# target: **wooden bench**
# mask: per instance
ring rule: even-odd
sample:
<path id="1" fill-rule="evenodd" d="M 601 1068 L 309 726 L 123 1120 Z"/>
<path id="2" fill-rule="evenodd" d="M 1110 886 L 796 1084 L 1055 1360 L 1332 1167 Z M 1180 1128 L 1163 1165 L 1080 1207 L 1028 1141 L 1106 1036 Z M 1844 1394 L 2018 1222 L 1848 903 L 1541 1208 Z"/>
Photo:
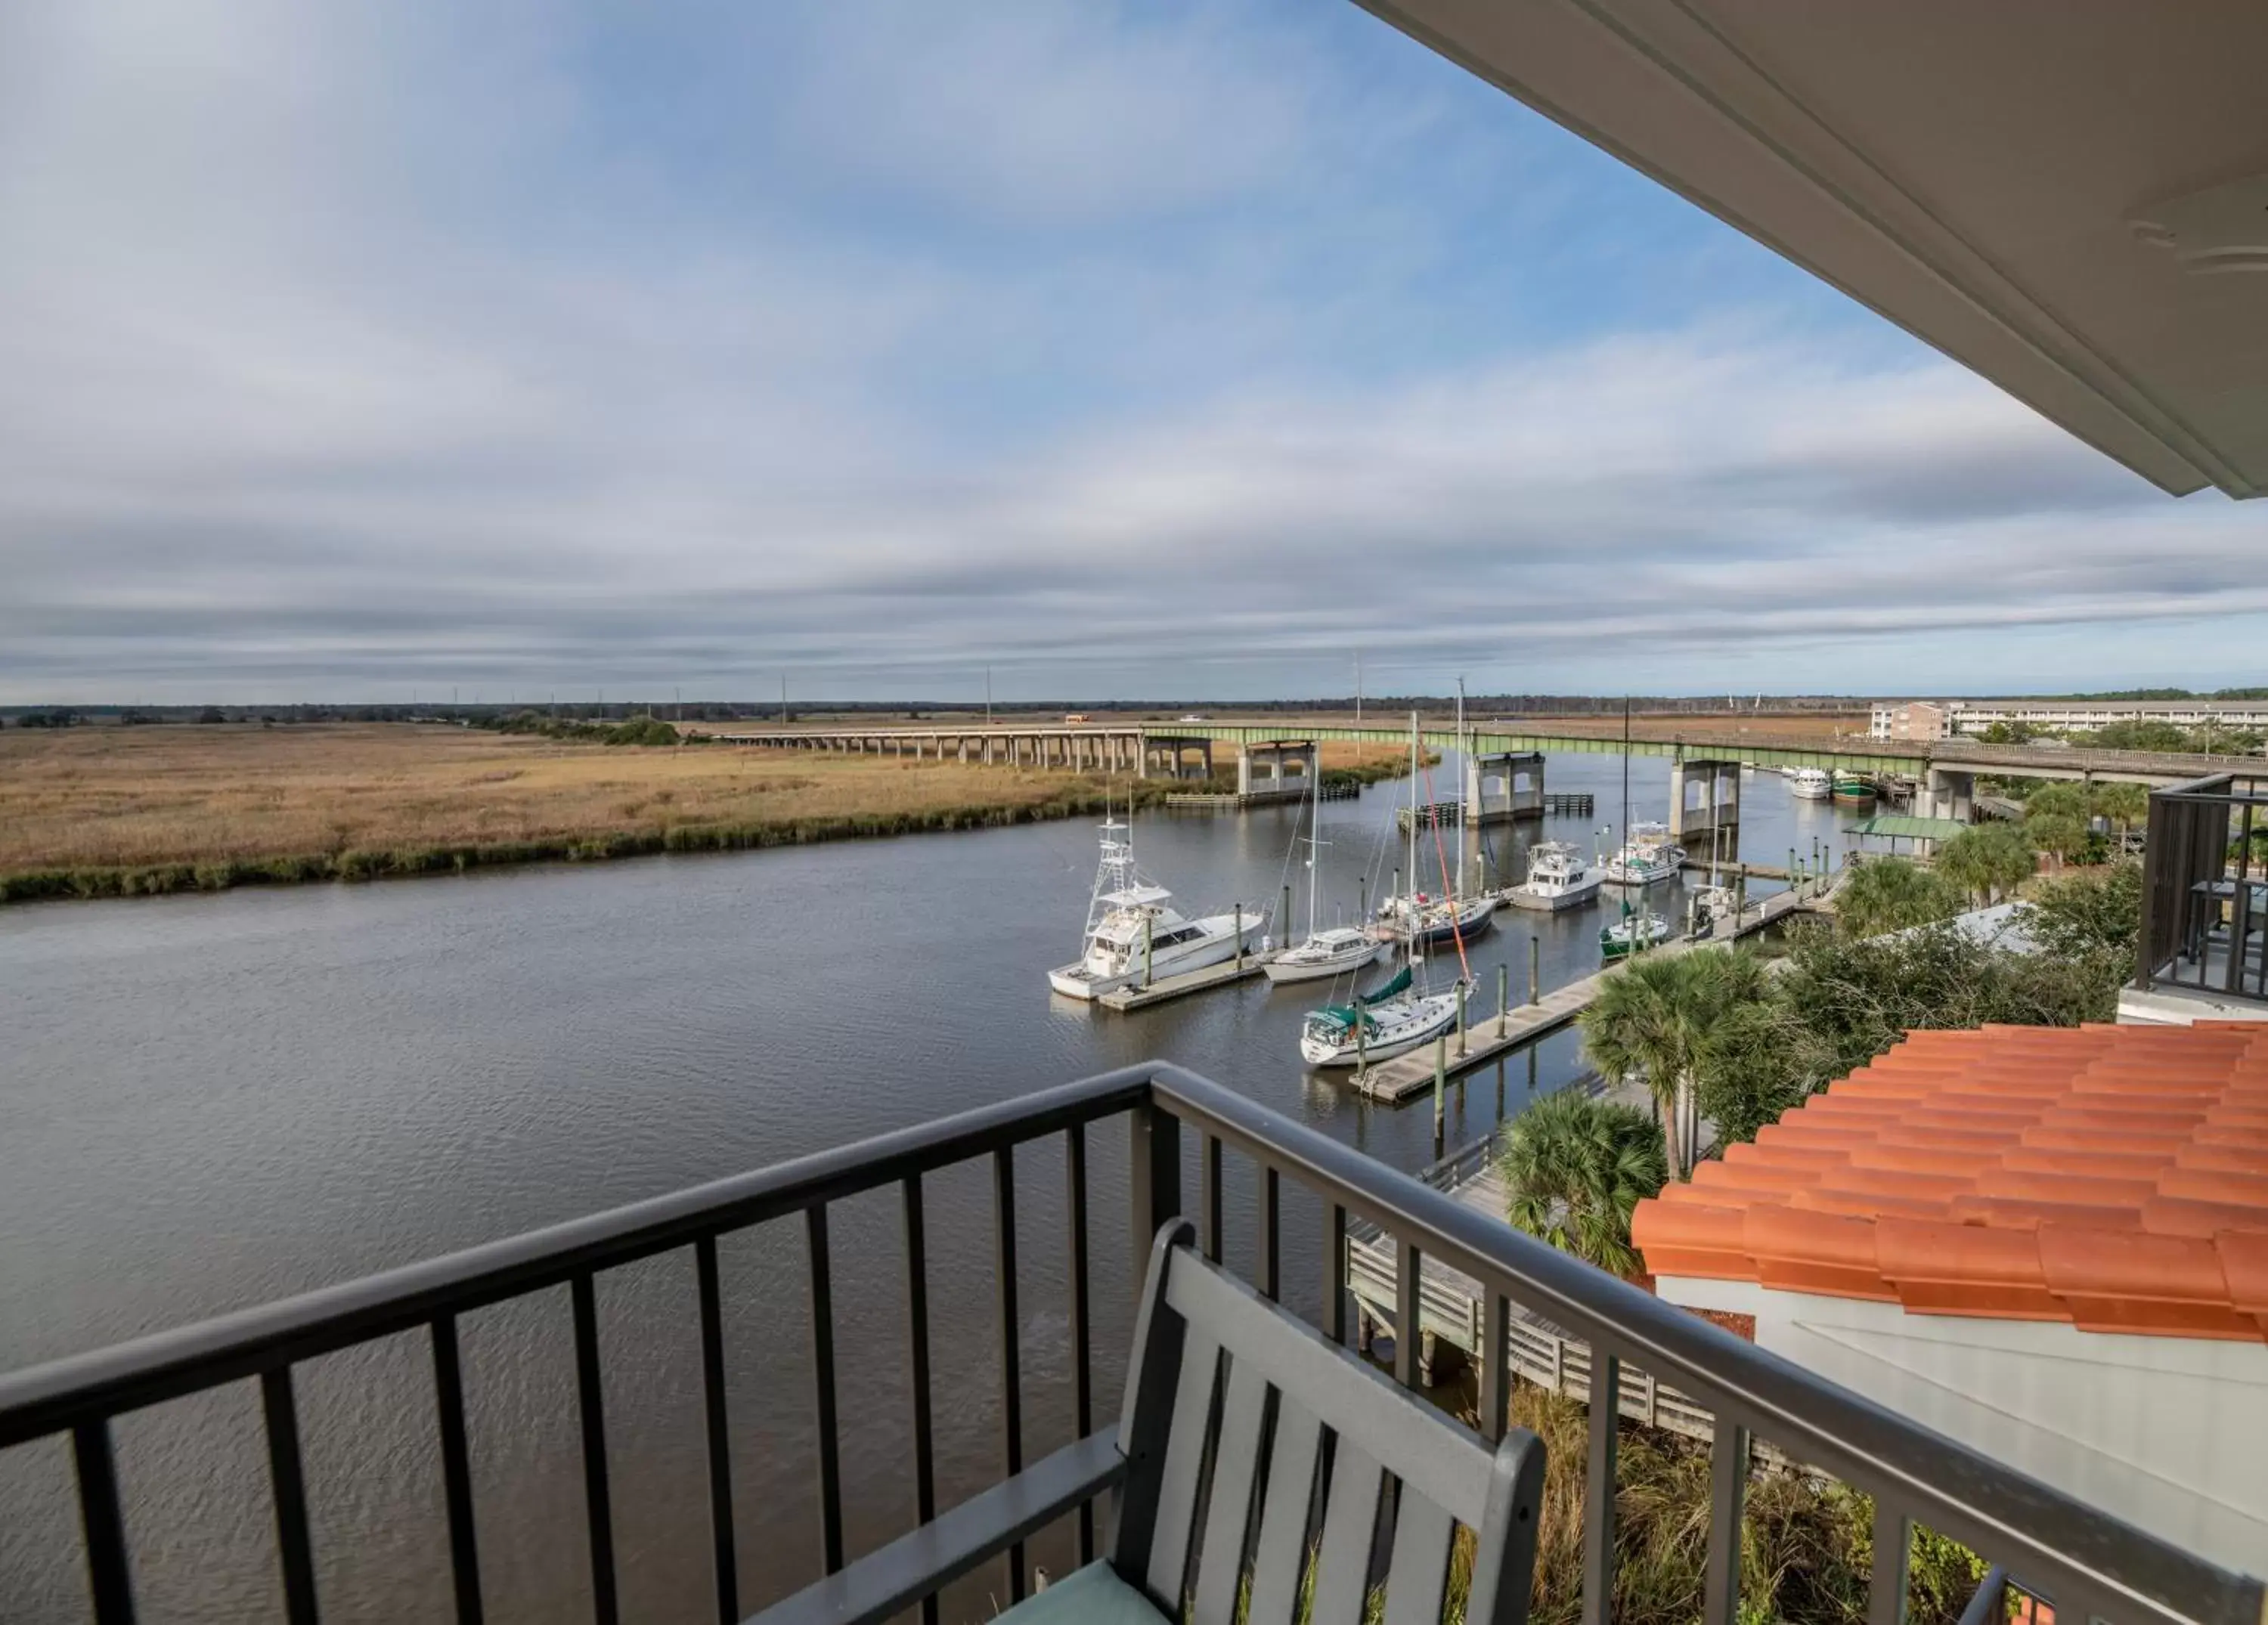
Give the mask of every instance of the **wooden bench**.
<path id="1" fill-rule="evenodd" d="M 1383 1582 L 1386 1625 L 1438 1625 L 1446 1599 L 1455 1525 L 1476 1536 L 1464 1617 L 1469 1625 L 1514 1625 L 1527 1616 L 1545 1462 L 1542 1441 L 1518 1429 L 1494 1448 L 1200 1256 L 1187 1220 L 1164 1225 L 1152 1247 L 1119 1427 L 1074 1445 L 757 1616 L 759 1625 L 856 1625 L 887 1619 L 1098 1495 L 1116 1492 L 1106 1556 L 1002 1614 L 1015 1625 L 1073 1621 L 1138 1625 L 1189 1618 L 1197 1625 L 1231 1625 L 1248 1580 L 1248 1625 L 1358 1625 L 1375 1581 Z M 1382 1509 L 1392 1527 L 1383 1570 L 1373 1562 Z M 1311 1554 L 1314 1569 L 1310 1609 L 1300 1614 Z"/>

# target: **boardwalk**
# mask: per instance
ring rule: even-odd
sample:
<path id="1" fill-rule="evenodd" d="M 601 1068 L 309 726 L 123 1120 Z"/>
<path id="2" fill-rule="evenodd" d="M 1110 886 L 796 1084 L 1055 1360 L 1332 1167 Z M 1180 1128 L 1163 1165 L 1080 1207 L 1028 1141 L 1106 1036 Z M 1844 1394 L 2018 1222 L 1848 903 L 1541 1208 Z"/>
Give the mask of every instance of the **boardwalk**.
<path id="1" fill-rule="evenodd" d="M 1094 1002 L 1115 1011 L 1127 1012 L 1262 974 L 1266 963 L 1277 956 L 1274 951 L 1246 952 L 1238 958 L 1190 972 L 1157 978 L 1146 986 L 1138 985 L 1100 996 Z"/>

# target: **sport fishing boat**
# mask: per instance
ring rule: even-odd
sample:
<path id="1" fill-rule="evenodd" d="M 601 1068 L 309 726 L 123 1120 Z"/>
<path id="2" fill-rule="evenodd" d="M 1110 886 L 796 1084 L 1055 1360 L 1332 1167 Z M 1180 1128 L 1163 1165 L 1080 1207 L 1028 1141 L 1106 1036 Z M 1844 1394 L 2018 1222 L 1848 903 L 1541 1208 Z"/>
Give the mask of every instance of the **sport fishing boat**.
<path id="1" fill-rule="evenodd" d="M 1458 1001 L 1457 989 L 1441 996 L 1414 993 L 1411 970 L 1406 967 L 1387 984 L 1371 994 L 1355 996 L 1349 1003 L 1309 1012 L 1303 1025 L 1300 1046 L 1301 1058 L 1313 1067 L 1367 1065 L 1388 1060 L 1418 1048 L 1455 1024 Z"/>
<path id="2" fill-rule="evenodd" d="M 1833 783 L 1827 771 L 1817 768 L 1806 767 L 1791 769 L 1789 775 L 1791 793 L 1797 798 L 1810 800 L 1828 800 L 1832 793 Z"/>
<path id="3" fill-rule="evenodd" d="M 1602 959 L 1610 961 L 1625 958 L 1635 952 L 1667 941 L 1671 932 L 1668 923 L 1660 914 L 1633 910 L 1625 903 L 1621 920 L 1601 930 L 1600 938 Z"/>
<path id="4" fill-rule="evenodd" d="M 1101 828 L 1100 862 L 1079 960 L 1048 973 L 1051 989 L 1068 996 L 1086 1000 L 1161 977 L 1200 969 L 1257 948 L 1268 926 L 1264 910 L 1256 906 L 1190 920 L 1171 907 L 1172 893 L 1141 874 L 1135 864 L 1130 825 L 1107 819 Z"/>
<path id="5" fill-rule="evenodd" d="M 1631 825 L 1628 838 L 1604 866 L 1605 881 L 1620 886 L 1648 886 L 1676 878 L 1687 856 L 1683 849 L 1670 841 L 1668 827 L 1659 822 L 1639 822 Z"/>
<path id="6" fill-rule="evenodd" d="M 1308 930 L 1305 938 L 1269 960 L 1263 969 L 1272 985 L 1326 979 L 1367 966 L 1388 950 L 1388 944 L 1360 927 L 1319 928 L 1318 875 L 1320 850 L 1329 843 L 1320 840 L 1320 774 L 1314 775 L 1309 831 L 1304 841 L 1308 849 Z"/>
<path id="7" fill-rule="evenodd" d="M 1527 878 L 1521 884 L 1504 890 L 1502 901 L 1513 907 L 1534 911 L 1557 912 L 1593 901 L 1604 881 L 1597 864 L 1572 842 L 1546 841 L 1531 848 Z"/>

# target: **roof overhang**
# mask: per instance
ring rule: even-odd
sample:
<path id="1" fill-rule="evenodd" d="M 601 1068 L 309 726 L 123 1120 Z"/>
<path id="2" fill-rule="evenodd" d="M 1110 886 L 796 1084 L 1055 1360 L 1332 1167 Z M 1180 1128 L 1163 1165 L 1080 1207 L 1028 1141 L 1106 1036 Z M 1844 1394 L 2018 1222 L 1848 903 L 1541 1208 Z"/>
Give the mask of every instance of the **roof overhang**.
<path id="1" fill-rule="evenodd" d="M 2186 0 L 2176 6 L 2099 0 L 2019 6 L 1946 0 L 1824 6 L 1800 0 L 1359 0 L 1388 22 L 1843 290 L 2172 494 L 2213 485 L 2240 498 L 2268 490 L 2268 6 L 2258 0 Z"/>

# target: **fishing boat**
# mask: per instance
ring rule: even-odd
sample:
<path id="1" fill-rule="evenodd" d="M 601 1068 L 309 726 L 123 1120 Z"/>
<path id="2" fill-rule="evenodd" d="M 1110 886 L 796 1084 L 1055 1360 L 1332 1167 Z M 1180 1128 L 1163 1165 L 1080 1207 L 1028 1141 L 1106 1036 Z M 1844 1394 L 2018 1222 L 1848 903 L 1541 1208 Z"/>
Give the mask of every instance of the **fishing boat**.
<path id="1" fill-rule="evenodd" d="M 1190 920 L 1172 907 L 1172 893 L 1141 874 L 1136 866 L 1130 825 L 1107 818 L 1101 833 L 1101 857 L 1079 960 L 1048 973 L 1051 989 L 1067 996 L 1086 1000 L 1162 977 L 1197 970 L 1256 950 L 1267 927 L 1265 911 L 1256 906 Z"/>
<path id="2" fill-rule="evenodd" d="M 1789 771 L 1791 793 L 1797 798 L 1810 800 L 1825 800 L 1830 798 L 1833 789 L 1833 783 L 1829 774 L 1820 768 L 1796 768 Z"/>
<path id="3" fill-rule="evenodd" d="M 1502 901 L 1513 907 L 1533 911 L 1557 912 L 1593 901 L 1604 881 L 1599 866 L 1572 842 L 1545 841 L 1531 848 L 1527 879 L 1520 885 L 1505 889 Z"/>
<path id="4" fill-rule="evenodd" d="M 1833 783 L 1831 792 L 1833 801 L 1838 805 L 1859 806 L 1873 805 L 1879 797 L 1876 788 L 1870 781 L 1852 776 L 1837 778 Z"/>
<path id="5" fill-rule="evenodd" d="M 1388 950 L 1388 944 L 1360 927 L 1319 927 L 1318 871 L 1321 849 L 1329 843 L 1320 840 L 1321 775 L 1313 777 L 1309 833 L 1303 840 L 1308 849 L 1308 927 L 1306 938 L 1268 961 L 1263 969 L 1272 985 L 1332 978 L 1370 964 Z"/>
<path id="6" fill-rule="evenodd" d="M 1600 942 L 1602 959 L 1610 961 L 1628 957 L 1634 952 L 1665 943 L 1670 935 L 1670 925 L 1660 914 L 1634 910 L 1625 904 L 1621 920 L 1601 930 Z"/>
<path id="7" fill-rule="evenodd" d="M 1604 866 L 1604 879 L 1609 884 L 1645 887 L 1676 878 L 1687 856 L 1683 849 L 1671 842 L 1667 825 L 1642 821 L 1630 826 L 1628 838 Z"/>
<path id="8" fill-rule="evenodd" d="M 1406 967 L 1383 987 L 1370 994 L 1355 996 L 1346 1004 L 1311 1011 L 1303 1024 L 1300 1049 L 1303 1059 L 1314 1067 L 1369 1065 L 1401 1055 L 1435 1038 L 1456 1022 L 1458 991 L 1430 996 L 1414 992 L 1412 971 Z"/>

